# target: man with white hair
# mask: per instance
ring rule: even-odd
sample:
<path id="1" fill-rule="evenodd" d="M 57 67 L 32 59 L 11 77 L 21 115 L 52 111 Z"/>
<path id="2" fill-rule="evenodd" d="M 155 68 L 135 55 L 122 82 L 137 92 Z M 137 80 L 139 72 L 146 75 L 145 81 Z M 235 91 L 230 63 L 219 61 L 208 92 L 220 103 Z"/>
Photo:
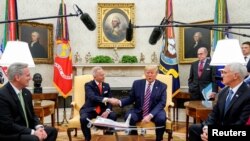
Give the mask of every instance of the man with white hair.
<path id="1" fill-rule="evenodd" d="M 90 141 L 91 139 L 91 134 L 90 129 L 86 125 L 90 122 L 86 119 L 92 119 L 97 117 L 98 116 L 111 119 L 116 121 L 116 115 L 112 110 L 112 105 L 106 102 L 112 97 L 110 88 L 109 84 L 104 82 L 105 77 L 105 73 L 103 69 L 100 67 L 94 67 L 92 70 L 92 75 L 93 73 L 94 80 L 91 81 L 85 84 L 85 88 L 86 100 L 80 111 L 80 116 L 81 128 L 83 133 L 85 137 L 85 141 Z M 105 134 L 111 134 L 113 133 L 107 131 Z"/>
<path id="2" fill-rule="evenodd" d="M 250 89 L 244 81 L 243 81 L 246 75 L 249 75 L 245 66 L 239 63 L 231 63 L 226 65 L 224 69 L 221 71 L 223 79 L 223 82 L 226 86 L 219 93 L 217 102 L 213 108 L 212 112 L 210 114 L 207 119 L 201 124 L 195 124 L 190 126 L 189 129 L 189 140 L 192 141 L 202 141 L 200 140 L 207 141 L 208 139 L 208 133 L 207 131 L 208 125 L 220 126 L 245 125 L 250 114 Z"/>

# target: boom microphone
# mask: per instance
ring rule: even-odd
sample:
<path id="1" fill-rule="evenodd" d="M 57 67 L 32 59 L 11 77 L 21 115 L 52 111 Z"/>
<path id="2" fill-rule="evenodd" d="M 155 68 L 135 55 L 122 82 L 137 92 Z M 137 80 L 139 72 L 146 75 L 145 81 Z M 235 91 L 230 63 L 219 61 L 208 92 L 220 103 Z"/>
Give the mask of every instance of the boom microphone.
<path id="1" fill-rule="evenodd" d="M 131 41 L 133 37 L 133 24 L 131 24 L 131 19 L 128 26 L 128 28 L 126 30 L 126 39 L 127 41 Z"/>
<path id="2" fill-rule="evenodd" d="M 149 43 L 152 45 L 155 45 L 159 39 L 160 39 L 162 35 L 162 31 L 161 28 L 157 27 L 155 27 L 152 32 L 149 39 Z"/>
<path id="3" fill-rule="evenodd" d="M 92 31 L 95 30 L 96 26 L 95 22 L 93 21 L 89 15 L 90 14 L 84 13 L 83 13 L 81 9 L 76 5 L 75 5 L 81 16 L 80 17 L 81 20 L 85 25 L 88 29 Z"/>
<path id="4" fill-rule="evenodd" d="M 149 39 L 149 43 L 152 45 L 155 45 L 159 39 L 160 39 L 162 35 L 165 30 L 165 27 L 155 27 L 153 30 Z M 160 25 L 164 25 L 167 24 L 168 20 L 164 17 L 161 22 Z"/>

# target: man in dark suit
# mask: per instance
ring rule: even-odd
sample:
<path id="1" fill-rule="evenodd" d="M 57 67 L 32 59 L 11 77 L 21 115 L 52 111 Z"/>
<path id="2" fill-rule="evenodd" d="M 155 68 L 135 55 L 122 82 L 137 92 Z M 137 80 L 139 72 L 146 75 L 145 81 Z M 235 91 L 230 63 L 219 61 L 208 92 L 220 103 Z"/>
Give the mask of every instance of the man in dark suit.
<path id="1" fill-rule="evenodd" d="M 211 112 L 206 121 L 205 121 L 201 124 L 195 124 L 190 126 L 189 129 L 189 137 L 190 141 L 195 141 L 206 140 L 208 139 L 207 130 L 206 131 L 205 129 L 203 133 L 203 128 L 207 129 L 207 125 L 225 126 L 236 125 L 245 125 L 250 114 L 250 89 L 244 81 L 243 81 L 247 73 L 246 67 L 239 63 L 231 63 L 227 65 L 226 65 L 224 69 L 225 70 L 222 70 L 223 83 L 227 86 L 222 89 L 218 95 L 218 99 L 217 102 L 213 108 L 212 112 Z"/>
<path id="2" fill-rule="evenodd" d="M 191 100 L 204 100 L 203 93 L 202 95 L 202 90 L 207 87 L 211 82 L 212 84 L 212 92 L 213 93 L 209 94 L 209 99 L 214 99 L 215 97 L 215 95 L 218 91 L 218 87 L 215 79 L 215 75 L 216 71 L 215 68 L 209 65 L 211 60 L 208 58 L 207 57 L 208 52 L 206 48 L 205 47 L 201 47 L 198 51 L 197 53 L 198 57 L 199 60 L 196 61 L 191 64 L 190 73 L 188 80 L 189 92 L 191 95 Z"/>
<path id="3" fill-rule="evenodd" d="M 241 48 L 242 48 L 242 52 L 245 60 L 246 62 L 247 71 L 250 73 L 250 60 L 249 62 L 250 58 L 250 42 L 248 41 L 244 42 L 243 41 Z"/>
<path id="4" fill-rule="evenodd" d="M 39 123 L 39 119 L 35 116 L 33 107 L 32 98 L 31 92 L 24 87 L 27 87 L 31 78 L 30 72 L 27 64 L 19 63 L 14 63 L 9 66 L 7 74 L 8 76 L 9 82 L 0 88 L 0 108 L 1 106 L 0 115 L 0 140 L 3 141 L 55 141 L 57 137 L 57 130 L 52 127 L 45 127 Z"/>
<path id="5" fill-rule="evenodd" d="M 91 139 L 91 134 L 90 129 L 86 125 L 90 122 L 86 119 L 92 119 L 98 117 L 96 116 L 101 116 L 105 118 L 110 118 L 108 119 L 116 120 L 116 114 L 112 111 L 112 107 L 113 106 L 108 103 L 107 103 L 111 96 L 111 92 L 109 84 L 104 82 L 105 76 L 104 70 L 100 67 L 94 67 L 92 70 L 94 80 L 91 81 L 85 84 L 85 88 L 86 100 L 80 111 L 80 116 L 81 128 L 83 133 L 85 137 L 85 141 L 90 141 Z M 105 134 L 111 134 L 111 132 L 107 131 L 106 130 Z"/>
<path id="6" fill-rule="evenodd" d="M 132 86 L 131 91 L 129 97 L 119 100 L 115 100 L 110 102 L 115 105 L 119 105 L 123 107 L 127 105 L 134 104 L 134 108 L 130 109 L 126 114 L 125 117 L 125 121 L 130 113 L 131 114 L 131 118 L 130 123 L 131 126 L 135 126 L 137 122 L 141 121 L 145 123 L 147 123 L 151 121 L 154 122 L 157 127 L 158 127 L 162 126 L 163 128 L 156 129 L 156 141 L 160 141 L 163 139 L 163 135 L 165 130 L 166 118 L 166 113 L 164 109 L 165 108 L 166 100 L 166 90 L 167 86 L 163 83 L 158 80 L 156 80 L 156 78 L 158 71 L 158 67 L 156 66 L 146 66 L 144 72 L 146 78 L 144 79 L 139 80 L 135 80 Z M 137 130 L 133 130 L 132 129 L 131 134 L 137 134 Z"/>

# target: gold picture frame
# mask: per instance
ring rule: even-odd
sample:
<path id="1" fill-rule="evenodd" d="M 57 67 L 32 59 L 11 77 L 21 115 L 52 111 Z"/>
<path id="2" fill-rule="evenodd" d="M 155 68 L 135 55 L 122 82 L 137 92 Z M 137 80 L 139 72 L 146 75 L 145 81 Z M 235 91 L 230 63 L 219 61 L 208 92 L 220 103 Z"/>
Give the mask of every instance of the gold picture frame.
<path id="1" fill-rule="evenodd" d="M 207 47 L 209 54 L 208 56 L 210 56 L 211 49 L 212 35 L 212 30 L 207 29 L 203 28 L 193 27 L 180 27 L 179 30 L 180 39 L 179 41 L 180 45 L 179 52 L 179 63 L 182 64 L 186 64 L 191 63 L 197 60 L 197 50 L 198 48 L 203 46 Z M 191 23 L 194 24 L 213 24 L 213 20 L 206 20 L 208 21 L 203 21 Z M 197 39 L 198 37 L 196 36 L 200 36 L 201 38 L 201 42 L 196 42 L 194 41 L 194 37 L 195 35 Z"/>
<path id="2" fill-rule="evenodd" d="M 126 41 L 126 29 L 128 26 L 130 19 L 133 24 L 134 22 L 134 3 L 98 3 L 98 39 L 97 43 L 99 48 L 115 48 L 113 47 L 122 48 L 134 48 L 135 46 L 135 42 L 133 38 L 131 41 Z"/>
<path id="3" fill-rule="evenodd" d="M 30 47 L 31 54 L 34 60 L 35 64 L 53 64 L 54 60 L 53 59 L 53 44 L 54 46 L 53 39 L 53 24 L 47 24 L 35 22 L 20 22 L 19 24 L 18 22 L 19 31 L 19 40 L 26 42 L 29 44 L 29 49 Z M 37 37 L 38 41 L 38 42 L 35 41 Z"/>

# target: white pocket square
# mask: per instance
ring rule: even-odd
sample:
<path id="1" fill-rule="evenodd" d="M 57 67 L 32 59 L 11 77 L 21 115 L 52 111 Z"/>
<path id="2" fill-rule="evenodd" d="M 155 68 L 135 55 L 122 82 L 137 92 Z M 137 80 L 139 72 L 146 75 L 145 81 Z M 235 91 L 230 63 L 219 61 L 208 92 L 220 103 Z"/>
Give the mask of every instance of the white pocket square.
<path id="1" fill-rule="evenodd" d="M 104 91 L 104 94 L 108 93 L 108 91 Z"/>

